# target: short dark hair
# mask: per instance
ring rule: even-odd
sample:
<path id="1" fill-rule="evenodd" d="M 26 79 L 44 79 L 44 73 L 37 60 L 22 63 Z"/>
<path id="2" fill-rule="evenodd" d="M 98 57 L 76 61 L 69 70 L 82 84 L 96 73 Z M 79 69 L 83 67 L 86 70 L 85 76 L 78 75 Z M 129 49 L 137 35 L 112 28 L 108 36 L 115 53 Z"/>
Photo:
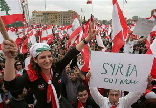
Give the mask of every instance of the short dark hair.
<path id="1" fill-rule="evenodd" d="M 18 98 L 18 94 L 19 95 L 23 93 L 23 89 L 18 89 L 16 90 L 10 90 L 11 95 L 15 98 Z"/>
<path id="2" fill-rule="evenodd" d="M 21 67 L 24 68 L 24 63 L 22 61 L 18 60 L 14 63 L 15 70 L 16 69 L 17 71 L 17 63 L 19 63 L 23 66 Z"/>
<path id="3" fill-rule="evenodd" d="M 78 86 L 77 89 L 77 94 L 80 92 L 82 92 L 86 90 L 87 92 L 88 88 L 84 85 L 82 84 Z"/>
<path id="4" fill-rule="evenodd" d="M 156 99 L 152 98 L 154 99 L 146 99 L 143 103 L 142 108 L 156 108 Z"/>

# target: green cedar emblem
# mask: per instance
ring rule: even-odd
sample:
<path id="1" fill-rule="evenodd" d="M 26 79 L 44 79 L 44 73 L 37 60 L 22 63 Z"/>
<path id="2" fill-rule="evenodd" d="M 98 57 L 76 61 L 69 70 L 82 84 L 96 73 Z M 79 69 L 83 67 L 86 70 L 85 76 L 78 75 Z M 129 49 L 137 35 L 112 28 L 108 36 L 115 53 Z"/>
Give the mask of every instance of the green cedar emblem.
<path id="1" fill-rule="evenodd" d="M 41 48 L 36 49 L 36 52 L 42 52 L 48 50 L 50 50 L 50 47 L 46 45 L 42 45 L 44 46 Z"/>
<path id="2" fill-rule="evenodd" d="M 0 9 L 1 11 L 5 11 L 7 16 L 8 15 L 10 14 L 7 12 L 11 10 L 6 1 L 4 0 L 0 0 Z"/>

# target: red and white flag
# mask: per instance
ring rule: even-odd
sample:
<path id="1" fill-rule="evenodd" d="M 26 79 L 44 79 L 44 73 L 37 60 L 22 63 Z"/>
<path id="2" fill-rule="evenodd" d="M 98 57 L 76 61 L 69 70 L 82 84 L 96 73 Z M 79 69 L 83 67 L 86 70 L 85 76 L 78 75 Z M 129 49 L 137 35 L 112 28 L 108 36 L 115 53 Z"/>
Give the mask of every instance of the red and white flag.
<path id="1" fill-rule="evenodd" d="M 21 4 L 19 0 L 1 0 L 0 5 L 1 5 L 0 10 L 1 8 L 0 14 L 2 19 L 4 23 L 5 24 L 9 24 L 13 23 L 17 21 L 24 21 L 24 17 L 23 12 L 21 6 Z"/>
<path id="2" fill-rule="evenodd" d="M 155 38 L 153 42 L 150 46 L 150 48 L 149 48 L 147 53 L 145 54 L 153 54 L 154 55 L 153 66 L 152 64 L 151 74 L 154 79 L 156 78 L 156 40 Z"/>
<path id="3" fill-rule="evenodd" d="M 74 20 L 72 24 L 72 27 L 71 28 L 73 32 L 71 34 L 69 38 L 68 45 L 69 46 L 73 44 L 76 40 L 77 38 L 78 40 L 78 37 L 82 29 L 80 25 L 79 21 L 76 16 L 75 16 Z"/>
<path id="4" fill-rule="evenodd" d="M 42 33 L 41 42 L 45 43 L 49 43 L 53 40 L 54 36 L 53 38 L 52 31 L 52 25 L 50 25 L 48 26 L 42 30 Z M 50 42 L 49 42 L 49 41 L 50 41 Z"/>
<path id="5" fill-rule="evenodd" d="M 120 48 L 124 45 L 124 40 L 127 36 L 127 24 L 123 14 L 117 1 L 118 0 L 112 0 L 113 6 L 112 21 L 112 37 L 113 41 L 112 52 L 119 52 Z"/>

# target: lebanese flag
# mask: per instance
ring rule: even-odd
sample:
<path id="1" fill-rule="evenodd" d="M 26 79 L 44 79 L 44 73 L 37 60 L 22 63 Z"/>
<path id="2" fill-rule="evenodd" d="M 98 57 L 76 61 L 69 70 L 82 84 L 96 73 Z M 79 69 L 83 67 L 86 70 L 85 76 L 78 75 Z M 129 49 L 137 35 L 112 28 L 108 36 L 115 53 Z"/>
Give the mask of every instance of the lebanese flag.
<path id="1" fill-rule="evenodd" d="M 52 34 L 52 26 L 50 25 L 48 26 L 42 30 L 41 42 L 46 43 L 51 43 L 47 41 L 51 40 L 49 41 L 53 42 L 52 41 L 54 37 Z"/>
<path id="2" fill-rule="evenodd" d="M 37 43 L 36 40 L 35 36 L 34 35 L 32 30 L 28 32 L 27 37 L 23 42 L 22 47 L 21 45 L 20 53 L 24 53 L 23 54 L 28 52 L 28 47 L 31 47 L 31 45 Z"/>
<path id="3" fill-rule="evenodd" d="M 87 4 L 92 4 L 92 0 L 87 0 Z"/>
<path id="4" fill-rule="evenodd" d="M 16 34 L 16 32 L 11 30 L 11 27 L 7 32 L 10 37 L 10 39 L 14 40 L 15 42 L 18 37 Z M 2 42 L 3 44 L 4 39 L 2 34 L 0 32 L 0 50 L 2 50 L 1 47 Z"/>
<path id="5" fill-rule="evenodd" d="M 155 38 L 153 42 L 150 46 L 151 51 L 154 56 L 153 65 L 152 64 L 151 74 L 154 79 L 156 78 L 156 40 Z"/>
<path id="6" fill-rule="evenodd" d="M 80 24 L 78 19 L 76 15 L 74 15 L 74 19 L 72 25 L 72 31 L 76 30 L 79 26 L 80 28 Z"/>
<path id="7" fill-rule="evenodd" d="M 100 35 L 100 34 L 99 32 L 97 36 L 96 34 L 96 37 L 97 43 L 99 47 L 102 47 L 102 51 L 103 51 L 107 50 L 104 45 Z"/>
<path id="8" fill-rule="evenodd" d="M 77 16 L 73 16 L 75 17 L 73 23 L 72 22 L 72 27 L 71 28 L 73 32 L 71 34 L 68 41 L 68 47 L 73 44 L 75 44 L 73 43 L 77 40 L 75 39 L 78 39 L 78 37 L 82 29 L 82 27 L 81 27 L 79 22 L 77 18 Z"/>
<path id="9" fill-rule="evenodd" d="M 85 45 L 82 51 L 81 52 L 83 56 L 84 60 L 84 63 L 81 69 L 82 72 L 88 72 L 89 71 L 89 67 L 90 57 L 90 52 L 88 46 L 89 45 Z"/>
<path id="10" fill-rule="evenodd" d="M 21 4 L 19 0 L 1 0 L 1 4 L 3 4 L 1 7 L 1 9 L 0 14 L 2 19 L 4 23 L 5 24 L 9 24 L 13 23 L 17 21 L 24 21 L 24 17 L 23 12 L 21 6 Z"/>
<path id="11" fill-rule="evenodd" d="M 112 31 L 113 29 L 112 34 L 113 44 L 112 48 L 112 52 L 119 52 L 120 48 L 124 45 L 124 40 L 127 36 L 127 24 L 124 17 L 122 12 L 118 4 L 117 0 L 112 0 L 113 6 L 112 21 Z"/>
<path id="12" fill-rule="evenodd" d="M 90 57 L 90 53 L 88 45 L 87 46 L 86 44 L 81 52 L 82 54 L 84 59 L 84 63 L 81 69 L 82 72 L 88 72 L 89 70 Z M 83 26 L 83 31 L 82 38 L 83 40 L 86 36 L 87 38 L 89 26 L 89 22 L 86 22 Z M 89 21 L 91 21 L 90 19 Z M 92 19 L 92 21 L 93 21 L 93 20 Z"/>

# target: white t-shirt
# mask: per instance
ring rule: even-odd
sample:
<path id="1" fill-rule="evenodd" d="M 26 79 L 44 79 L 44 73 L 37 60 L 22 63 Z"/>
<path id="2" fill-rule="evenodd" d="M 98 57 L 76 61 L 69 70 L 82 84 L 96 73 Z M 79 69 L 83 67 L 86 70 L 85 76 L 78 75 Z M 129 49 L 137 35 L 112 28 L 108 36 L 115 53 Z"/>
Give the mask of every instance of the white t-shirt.
<path id="1" fill-rule="evenodd" d="M 133 53 L 133 48 L 134 44 L 136 44 L 138 40 L 129 41 L 131 40 L 128 41 L 128 42 L 124 44 L 124 53 L 130 53 L 128 54 Z"/>
<path id="2" fill-rule="evenodd" d="M 141 97 L 142 93 L 139 93 L 129 92 L 128 95 L 127 95 L 123 97 L 119 98 L 119 103 L 118 101 L 119 105 L 118 103 L 117 108 L 131 108 L 131 105 L 136 102 L 137 102 L 137 100 Z M 99 106 L 101 108 L 110 108 L 112 106 L 109 100 L 109 98 L 105 97 L 104 97 L 99 93 L 97 88 L 95 87 L 89 87 L 91 95 L 95 101 Z"/>

